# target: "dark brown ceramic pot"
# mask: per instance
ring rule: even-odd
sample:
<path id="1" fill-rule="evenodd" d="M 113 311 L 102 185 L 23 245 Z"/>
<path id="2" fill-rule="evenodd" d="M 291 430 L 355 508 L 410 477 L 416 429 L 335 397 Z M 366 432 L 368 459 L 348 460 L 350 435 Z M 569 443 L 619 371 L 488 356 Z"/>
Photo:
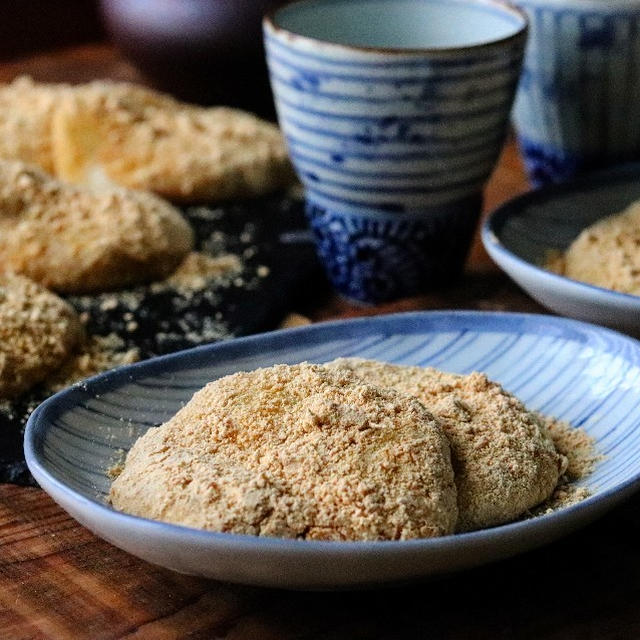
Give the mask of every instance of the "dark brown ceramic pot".
<path id="1" fill-rule="evenodd" d="M 272 118 L 274 113 L 262 43 L 261 18 L 270 8 L 283 2 L 276 0 L 101 0 L 101 7 L 106 27 L 119 47 L 156 87 L 189 101 L 205 104 L 226 104 L 247 109 Z"/>

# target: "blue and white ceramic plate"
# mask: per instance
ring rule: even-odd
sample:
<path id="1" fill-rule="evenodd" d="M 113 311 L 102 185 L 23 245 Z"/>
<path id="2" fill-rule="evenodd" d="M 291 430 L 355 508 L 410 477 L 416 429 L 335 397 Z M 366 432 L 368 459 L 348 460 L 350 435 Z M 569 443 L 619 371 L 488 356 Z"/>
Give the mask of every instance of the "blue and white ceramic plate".
<path id="1" fill-rule="evenodd" d="M 111 543 L 148 561 L 182 572 L 233 582 L 289 588 L 340 588 L 405 581 L 467 568 L 510 556 L 552 541 L 598 517 L 640 487 L 640 343 L 605 329 L 557 317 L 514 314 L 466 312 L 424 312 L 336 322 L 238 339 L 154 359 L 100 375 L 50 398 L 31 415 L 25 437 L 26 459 L 35 478 L 48 493 L 77 520 Z M 475 532 L 425 540 L 381 542 L 330 542 L 289 540 L 207 532 L 127 515 L 113 510 L 105 501 L 110 483 L 107 471 L 144 431 L 170 418 L 203 384 L 222 375 L 276 363 L 323 362 L 342 356 L 357 356 L 413 365 L 431 365 L 455 372 L 485 371 L 533 408 L 583 427 L 596 439 L 604 459 L 584 483 L 593 495 L 581 503 L 537 518 Z"/>
<path id="2" fill-rule="evenodd" d="M 601 218 L 620 212 L 632 202 L 640 198 L 640 163 L 593 173 L 563 185 L 550 187 L 528 193 L 509 202 L 498 209 L 485 222 L 482 231 L 483 244 L 495 262 L 538 302 L 557 313 L 607 326 L 640 336 L 640 296 L 625 294 L 584 283 L 550 272 L 541 266 L 550 250 L 562 250 L 568 247 L 583 229 Z"/>

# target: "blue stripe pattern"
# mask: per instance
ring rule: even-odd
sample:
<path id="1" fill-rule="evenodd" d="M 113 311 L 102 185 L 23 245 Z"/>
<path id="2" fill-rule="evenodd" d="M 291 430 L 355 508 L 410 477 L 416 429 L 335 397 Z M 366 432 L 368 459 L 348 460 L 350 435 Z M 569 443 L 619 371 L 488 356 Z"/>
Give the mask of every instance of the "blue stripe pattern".
<path id="1" fill-rule="evenodd" d="M 541 0 L 516 0 L 517 4 L 529 14 L 531 27 L 524 67 L 514 110 L 514 118 L 529 175 L 535 186 L 564 181 L 585 170 L 611 165 L 640 158 L 640 6 L 636 3 Z"/>
<path id="2" fill-rule="evenodd" d="M 351 576 L 358 574 L 359 562 L 374 554 L 377 570 L 388 577 L 404 552 L 410 554 L 412 568 L 419 562 L 422 575 L 428 575 L 438 553 L 469 558 L 459 566 L 477 564 L 477 558 L 468 546 L 476 541 L 488 545 L 494 551 L 482 557 L 496 559 L 503 547 L 513 551 L 513 541 L 540 538 L 548 540 L 603 513 L 640 486 L 640 343 L 605 329 L 556 317 L 515 314 L 464 312 L 421 312 L 324 324 L 219 343 L 129 366 L 99 376 L 52 397 L 33 413 L 27 427 L 24 446 L 28 463 L 38 482 L 74 515 L 99 534 L 142 557 L 179 570 L 229 580 L 235 573 L 217 573 L 219 565 L 241 568 L 243 580 L 260 580 L 247 567 L 259 566 L 273 544 L 280 550 L 278 569 L 311 561 L 307 553 L 349 552 Z M 278 363 L 322 362 L 345 356 L 372 358 L 401 364 L 432 366 L 461 374 L 480 369 L 518 396 L 531 408 L 582 427 L 596 440 L 598 450 L 605 456 L 591 475 L 579 483 L 593 494 L 578 505 L 531 520 L 468 534 L 404 543 L 306 543 L 194 531 L 164 523 L 147 521 L 111 510 L 106 501 L 110 483 L 108 471 L 149 427 L 164 422 L 183 406 L 196 390 L 211 380 L 230 373 Z M 219 553 L 228 554 L 226 563 L 210 561 Z"/>
<path id="3" fill-rule="evenodd" d="M 236 370 L 256 368 L 278 362 L 325 361 L 348 355 L 422 366 L 431 366 L 462 373 L 481 370 L 524 400 L 530 407 L 583 427 L 599 441 L 599 448 L 609 456 L 585 483 L 600 493 L 640 468 L 640 442 L 629 451 L 629 443 L 640 436 L 640 343 L 588 325 L 577 325 L 577 335 L 563 330 L 563 319 L 527 316 L 528 325 L 505 314 L 492 324 L 492 314 L 404 314 L 396 318 L 358 323 L 345 322 L 328 325 L 325 331 L 297 331 L 296 341 L 286 340 L 284 334 L 271 334 L 274 339 L 258 338 L 245 347 L 222 349 L 217 344 L 168 358 L 170 375 L 162 375 L 163 367 L 153 361 L 118 371 L 111 379 L 100 376 L 94 382 L 66 391 L 47 403 L 47 413 L 31 426 L 31 437 L 38 433 L 39 462 L 52 470 L 57 477 L 105 497 L 110 483 L 105 470 L 149 427 L 166 421 L 206 382 Z M 554 335 L 544 330 L 547 323 L 560 330 Z M 262 343 L 275 342 L 279 348 L 257 348 Z"/>
<path id="4" fill-rule="evenodd" d="M 381 200 L 386 203 L 384 209 L 416 213 L 438 204 L 455 202 L 478 193 L 490 175 L 503 143 L 523 55 L 525 32 L 490 46 L 424 52 L 396 52 L 392 55 L 369 53 L 344 47 L 310 48 L 304 39 L 289 39 L 286 33 L 266 25 L 265 46 L 280 123 L 287 140 L 294 165 L 303 184 L 325 201 L 333 201 L 337 211 L 343 201 L 351 201 L 363 209 L 379 209 Z M 407 175 L 421 173 L 413 164 L 432 157 L 437 165 L 407 186 Z M 360 178 L 372 173 L 374 166 L 376 175 L 371 182 L 363 182 Z M 482 5 L 487 12 L 497 11 L 493 5 Z M 443 151 L 443 166 L 437 164 Z"/>

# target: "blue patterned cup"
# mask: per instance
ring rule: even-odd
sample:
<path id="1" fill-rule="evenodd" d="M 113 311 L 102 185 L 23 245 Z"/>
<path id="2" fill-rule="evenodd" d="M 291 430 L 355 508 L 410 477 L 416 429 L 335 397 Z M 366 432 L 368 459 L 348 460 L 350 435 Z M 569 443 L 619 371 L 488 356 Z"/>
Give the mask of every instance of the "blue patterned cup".
<path id="1" fill-rule="evenodd" d="M 523 72 L 514 110 L 514 120 L 530 180 L 535 186 L 564 181 L 583 171 L 640 158 L 640 0 L 516 0 L 517 4 L 527 12 L 530 20 L 530 33 Z"/>
<path id="2" fill-rule="evenodd" d="M 348 298 L 375 303 L 415 294 L 450 280 L 460 274 L 481 209 L 483 187 L 491 174 L 503 144 L 523 56 L 527 29 L 526 16 L 519 10 L 494 0 L 302 0 L 275 11 L 265 18 L 264 29 L 268 64 L 279 118 L 297 174 L 305 187 L 308 217 L 316 239 L 319 254 L 336 289 Z"/>

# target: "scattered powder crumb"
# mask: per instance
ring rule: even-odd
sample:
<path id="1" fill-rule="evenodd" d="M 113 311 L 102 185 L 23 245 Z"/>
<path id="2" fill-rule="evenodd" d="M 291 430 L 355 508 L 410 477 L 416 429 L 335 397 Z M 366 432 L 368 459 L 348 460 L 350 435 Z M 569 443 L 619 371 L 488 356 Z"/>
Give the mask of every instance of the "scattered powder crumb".
<path id="1" fill-rule="evenodd" d="M 546 514 L 576 504 L 589 497 L 591 493 L 586 487 L 580 486 L 574 483 L 587 477 L 604 456 L 597 451 L 595 439 L 590 436 L 581 428 L 572 427 L 569 423 L 540 415 L 541 419 L 547 428 L 557 450 L 567 458 L 568 465 L 564 475 L 560 479 L 556 488 L 551 496 L 545 501 L 527 513 L 527 517 L 533 517 Z"/>
<path id="2" fill-rule="evenodd" d="M 205 206 L 197 206 L 189 208 L 190 217 L 194 217 L 211 222 L 221 220 L 224 216 L 224 209 L 220 208 L 212 208 Z"/>
<path id="3" fill-rule="evenodd" d="M 13 413 L 14 407 L 13 403 L 7 400 L 0 400 L 0 412 L 4 413 L 11 416 Z"/>
<path id="4" fill-rule="evenodd" d="M 109 369 L 135 362 L 139 359 L 138 349 L 126 349 L 123 341 L 117 334 L 113 333 L 106 336 L 92 336 L 86 339 L 79 353 L 73 356 L 57 371 L 45 380 L 44 386 L 53 393 L 71 385 L 78 381 Z"/>
<path id="5" fill-rule="evenodd" d="M 562 251 L 555 249 L 550 249 L 545 252 L 542 262 L 542 266 L 556 274 L 563 275 L 565 271 L 564 254 Z"/>
<path id="6" fill-rule="evenodd" d="M 103 311 L 113 310 L 113 309 L 117 308 L 118 304 L 118 299 L 114 296 L 109 296 L 102 301 L 99 308 Z"/>
<path id="7" fill-rule="evenodd" d="M 91 318 L 91 312 L 87 309 L 92 309 L 97 299 L 97 307 L 102 312 L 106 312 L 113 311 L 120 307 L 125 307 L 130 311 L 134 311 L 138 310 L 144 298 L 145 292 L 142 288 L 134 289 L 102 294 L 73 296 L 70 299 L 75 307 L 85 309 L 80 313 L 81 317 L 85 319 L 84 322 L 88 322 Z"/>
<path id="8" fill-rule="evenodd" d="M 232 281 L 242 270 L 242 263 L 238 256 L 233 254 L 225 254 L 214 257 L 201 252 L 191 252 L 177 269 L 165 282 L 179 291 L 189 290 L 193 291 L 204 290 L 214 279 L 218 285 L 225 279 Z"/>
<path id="9" fill-rule="evenodd" d="M 111 466 L 107 471 L 107 476 L 112 480 L 118 477 L 122 472 L 124 468 L 124 459 L 127 453 L 122 450 L 117 454 L 122 456 L 122 460 Z"/>
<path id="10" fill-rule="evenodd" d="M 287 196 L 293 199 L 303 200 L 305 196 L 304 188 L 301 183 L 297 182 L 291 185 L 287 191 Z"/>
<path id="11" fill-rule="evenodd" d="M 221 243 L 225 242 L 226 238 L 226 236 L 224 232 L 220 231 L 214 231 L 211 235 L 210 240 L 211 242 L 216 243 Z"/>
<path id="12" fill-rule="evenodd" d="M 251 246 L 244 249 L 242 254 L 244 258 L 248 260 L 252 258 L 256 255 L 258 250 L 256 246 Z M 265 269 L 263 268 L 269 269 L 266 267 L 259 267 L 260 270 L 260 268 Z"/>
<path id="13" fill-rule="evenodd" d="M 297 313 L 289 313 L 284 319 L 278 327 L 282 329 L 310 325 L 312 321 L 307 317 Z"/>
<path id="14" fill-rule="evenodd" d="M 561 481 L 549 499 L 528 512 L 526 517 L 535 517 L 551 513 L 558 510 L 578 503 L 589 497 L 592 494 L 584 487 L 574 485 Z"/>
<path id="15" fill-rule="evenodd" d="M 595 439 L 590 436 L 581 428 L 572 427 L 569 423 L 546 417 L 543 418 L 557 450 L 567 457 L 568 465 L 565 475 L 571 481 L 583 479 L 593 471 L 597 463 L 603 459 L 602 455 L 598 453 L 595 447 Z"/>
<path id="16" fill-rule="evenodd" d="M 144 357 L 219 340 L 231 338 L 231 332 L 220 311 L 202 314 L 201 307 L 210 310 L 219 305 L 226 289 L 241 288 L 247 292 L 253 290 L 262 278 L 268 276 L 268 268 L 249 264 L 240 256 L 225 250 L 226 237 L 220 233 L 219 243 L 205 252 L 191 252 L 167 279 L 152 283 L 147 287 L 104 294 L 93 296 L 78 296 L 73 299 L 73 305 L 80 309 L 90 309 L 97 306 L 100 312 L 111 314 L 111 322 L 121 325 L 120 334 L 126 332 L 135 342 L 138 331 L 146 331 L 146 317 L 144 312 L 149 296 L 166 296 L 166 314 L 158 318 L 151 341 L 151 354 L 147 345 L 144 349 Z M 85 322 L 90 322 L 92 313 L 84 312 Z M 157 297 L 152 304 L 158 304 Z"/>

